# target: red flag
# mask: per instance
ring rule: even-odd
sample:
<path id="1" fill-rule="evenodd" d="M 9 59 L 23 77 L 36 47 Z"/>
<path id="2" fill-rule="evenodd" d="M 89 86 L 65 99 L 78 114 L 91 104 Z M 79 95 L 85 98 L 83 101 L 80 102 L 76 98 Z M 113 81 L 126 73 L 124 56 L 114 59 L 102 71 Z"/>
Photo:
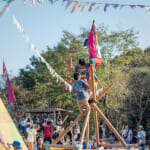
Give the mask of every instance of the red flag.
<path id="1" fill-rule="evenodd" d="M 8 97 L 9 103 L 15 103 L 16 101 L 13 91 L 11 85 L 8 75 L 7 73 L 7 77 L 8 91 Z"/>
<path id="2" fill-rule="evenodd" d="M 3 73 L 4 77 L 7 77 L 8 93 L 8 99 L 9 103 L 13 103 L 17 101 L 16 100 L 12 89 L 10 81 L 8 76 L 6 66 L 4 61 L 3 64 Z"/>
<path id="3" fill-rule="evenodd" d="M 6 77 L 7 76 L 7 72 L 5 62 L 3 60 L 3 76 Z"/>

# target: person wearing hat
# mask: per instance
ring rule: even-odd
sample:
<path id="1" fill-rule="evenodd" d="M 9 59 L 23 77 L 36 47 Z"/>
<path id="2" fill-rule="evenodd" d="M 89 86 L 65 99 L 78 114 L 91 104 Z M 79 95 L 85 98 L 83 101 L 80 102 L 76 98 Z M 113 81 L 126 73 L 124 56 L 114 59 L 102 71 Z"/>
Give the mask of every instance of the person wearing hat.
<path id="1" fill-rule="evenodd" d="M 22 150 L 21 143 L 18 141 L 14 141 L 11 145 L 13 146 L 14 150 Z"/>
<path id="2" fill-rule="evenodd" d="M 137 135 L 140 140 L 140 146 L 143 147 L 145 146 L 146 142 L 146 131 L 145 133 L 144 129 L 142 125 L 139 125 L 138 128 L 138 134 Z"/>

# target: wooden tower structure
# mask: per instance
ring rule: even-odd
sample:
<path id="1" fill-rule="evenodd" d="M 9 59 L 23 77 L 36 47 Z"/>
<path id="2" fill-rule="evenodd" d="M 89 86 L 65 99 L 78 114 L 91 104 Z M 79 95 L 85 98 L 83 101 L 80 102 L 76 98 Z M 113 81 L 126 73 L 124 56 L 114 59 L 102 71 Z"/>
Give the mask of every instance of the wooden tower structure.
<path id="1" fill-rule="evenodd" d="M 120 135 L 110 122 L 99 108 L 96 103 L 98 101 L 104 96 L 113 85 L 113 83 L 109 85 L 106 89 L 103 90 L 97 98 L 96 96 L 95 85 L 94 72 L 93 65 L 90 66 L 90 70 L 89 77 L 90 85 L 92 88 L 92 98 L 93 99 L 89 100 L 90 107 L 91 105 L 91 109 L 89 112 L 85 111 L 76 118 L 73 123 L 68 126 L 62 133 L 53 143 L 53 144 L 47 146 L 51 149 L 49 150 L 71 150 L 75 149 L 75 147 L 72 145 L 58 145 L 57 143 L 73 128 L 78 122 L 82 117 L 86 115 L 84 122 L 82 131 L 80 139 L 81 146 L 84 140 L 85 134 L 86 132 L 86 149 L 88 149 L 89 137 L 89 119 L 90 113 L 93 108 L 94 120 L 95 131 L 96 137 L 96 141 L 97 149 L 99 149 L 101 147 L 126 147 L 127 145 L 123 138 Z M 120 142 L 120 144 L 105 144 L 100 142 L 99 137 L 98 119 L 97 117 L 99 114 L 100 116 L 104 122 L 112 132 L 115 136 Z M 136 145 L 131 144 L 130 147 L 136 147 Z M 83 148 L 76 148 L 80 150 Z"/>

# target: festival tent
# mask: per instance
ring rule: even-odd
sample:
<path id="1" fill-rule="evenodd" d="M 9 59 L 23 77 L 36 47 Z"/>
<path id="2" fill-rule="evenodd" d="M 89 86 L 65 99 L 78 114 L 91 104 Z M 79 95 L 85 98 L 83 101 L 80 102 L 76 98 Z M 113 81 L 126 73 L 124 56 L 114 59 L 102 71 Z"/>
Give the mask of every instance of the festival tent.
<path id="1" fill-rule="evenodd" d="M 4 146 L 6 145 L 7 147 L 7 143 L 12 144 L 14 140 L 15 141 L 19 141 L 21 144 L 23 150 L 27 150 L 27 148 L 24 142 L 17 129 L 13 122 L 13 121 L 8 113 L 6 108 L 1 99 L 0 100 L 0 137 L 1 141 L 0 146 L 0 150 L 5 150 Z M 3 142 L 3 146 L 2 144 Z"/>

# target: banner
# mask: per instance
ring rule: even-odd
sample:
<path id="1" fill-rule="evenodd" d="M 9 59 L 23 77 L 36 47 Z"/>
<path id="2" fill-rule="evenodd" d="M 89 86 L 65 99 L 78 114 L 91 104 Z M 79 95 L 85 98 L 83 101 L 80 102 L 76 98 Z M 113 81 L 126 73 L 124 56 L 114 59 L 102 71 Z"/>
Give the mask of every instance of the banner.
<path id="1" fill-rule="evenodd" d="M 48 63 L 40 53 L 38 50 L 30 40 L 28 36 L 26 34 L 24 30 L 21 26 L 20 24 L 14 15 L 13 16 L 13 20 L 14 24 L 18 27 L 17 28 L 21 33 L 25 39 L 28 44 L 29 44 L 31 49 L 36 52 L 42 62 L 45 63 L 46 66 L 49 71 L 53 77 L 56 77 L 56 81 L 59 82 L 59 81 L 64 83 L 66 88 L 69 88 L 69 92 L 70 91 L 72 90 L 72 86 L 69 84 L 56 72 Z"/>
<path id="2" fill-rule="evenodd" d="M 9 103 L 15 103 L 16 101 L 13 91 L 11 85 L 9 77 L 7 73 L 5 62 L 3 62 L 3 76 L 7 78 L 8 94 L 8 99 Z"/>
<path id="3" fill-rule="evenodd" d="M 77 7 L 76 8 L 77 4 L 79 9 L 80 8 L 82 4 L 81 13 L 85 11 L 85 10 L 88 6 L 89 5 L 88 13 L 89 12 L 91 12 L 93 8 L 94 7 L 95 7 L 95 11 L 97 10 L 102 6 L 104 6 L 103 9 L 104 14 L 107 10 L 109 6 L 111 6 L 115 9 L 120 7 L 121 8 L 125 7 L 126 6 L 127 6 L 133 9 L 136 8 L 144 8 L 147 10 L 145 11 L 150 11 L 150 5 L 145 5 L 137 4 L 139 5 L 135 4 L 123 4 L 109 3 L 95 2 L 91 1 L 93 2 L 89 2 L 74 0 L 63 0 L 63 3 L 66 2 L 66 8 L 68 8 L 68 4 L 69 6 L 72 2 L 73 3 L 75 4 L 73 5 L 71 13 L 73 13 Z"/>

